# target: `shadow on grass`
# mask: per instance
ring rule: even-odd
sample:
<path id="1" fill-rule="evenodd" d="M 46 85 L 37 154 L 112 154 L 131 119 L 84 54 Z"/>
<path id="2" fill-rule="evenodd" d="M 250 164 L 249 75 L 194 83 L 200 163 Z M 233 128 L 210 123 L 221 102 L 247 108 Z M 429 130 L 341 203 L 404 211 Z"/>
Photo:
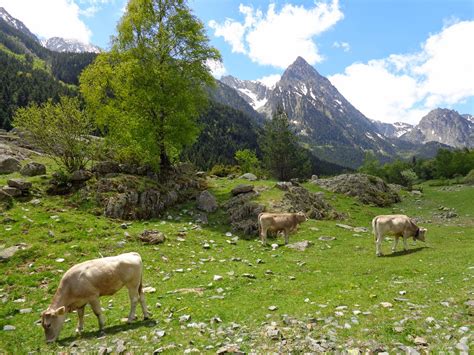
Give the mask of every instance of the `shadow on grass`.
<path id="1" fill-rule="evenodd" d="M 88 339 L 95 338 L 103 336 L 111 335 L 128 330 L 130 330 L 146 326 L 147 327 L 151 327 L 157 324 L 157 321 L 148 319 L 134 322 L 130 324 L 126 323 L 104 328 L 103 332 L 99 332 L 98 330 L 92 331 L 83 332 L 79 335 L 72 336 L 62 339 L 57 343 L 62 346 L 66 346 L 75 341 L 83 339 Z"/>
<path id="2" fill-rule="evenodd" d="M 430 248 L 426 246 L 421 246 L 423 247 L 418 247 L 413 249 L 403 250 L 397 251 L 390 254 L 384 255 L 381 257 L 397 257 L 412 254 L 416 253 L 426 248 Z"/>

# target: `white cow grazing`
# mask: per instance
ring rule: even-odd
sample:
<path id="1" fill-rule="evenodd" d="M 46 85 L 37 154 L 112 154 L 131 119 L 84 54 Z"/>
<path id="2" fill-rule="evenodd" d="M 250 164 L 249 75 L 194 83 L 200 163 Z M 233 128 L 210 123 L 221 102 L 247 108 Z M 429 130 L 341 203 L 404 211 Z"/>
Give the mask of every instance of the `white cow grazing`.
<path id="1" fill-rule="evenodd" d="M 128 323 L 135 319 L 136 304 L 139 300 L 145 320 L 149 317 L 142 288 L 142 262 L 141 257 L 138 253 L 132 252 L 120 255 L 91 260 L 75 265 L 66 272 L 62 278 L 58 288 L 48 309 L 42 313 L 42 325 L 44 329 L 47 342 L 54 342 L 58 337 L 67 313 L 77 309 L 78 323 L 76 332 L 80 333 L 83 329 L 84 319 L 84 307 L 89 303 L 98 319 L 100 332 L 104 326 L 104 317 L 102 313 L 99 297 L 105 295 L 113 295 L 125 285 L 128 290 L 131 304 L 131 308 L 128 318 Z"/>
<path id="2" fill-rule="evenodd" d="M 403 237 L 404 246 L 404 250 L 407 250 L 407 238 L 412 236 L 414 240 L 425 241 L 425 234 L 428 229 L 418 227 L 413 221 L 412 219 L 405 215 L 380 215 L 373 218 L 372 223 L 373 232 L 375 237 L 376 245 L 376 256 L 382 256 L 381 246 L 384 234 L 391 234 L 395 236 L 395 239 L 392 248 L 392 252 L 395 252 L 398 242 L 399 237 Z"/>

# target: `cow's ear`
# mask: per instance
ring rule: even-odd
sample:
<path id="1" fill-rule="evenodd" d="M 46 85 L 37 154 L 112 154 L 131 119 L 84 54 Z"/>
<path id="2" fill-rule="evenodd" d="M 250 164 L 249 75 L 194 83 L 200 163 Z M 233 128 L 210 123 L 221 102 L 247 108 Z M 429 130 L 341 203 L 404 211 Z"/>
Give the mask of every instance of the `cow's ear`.
<path id="1" fill-rule="evenodd" d="M 64 315 L 65 313 L 65 307 L 63 306 L 55 310 L 55 315 Z"/>

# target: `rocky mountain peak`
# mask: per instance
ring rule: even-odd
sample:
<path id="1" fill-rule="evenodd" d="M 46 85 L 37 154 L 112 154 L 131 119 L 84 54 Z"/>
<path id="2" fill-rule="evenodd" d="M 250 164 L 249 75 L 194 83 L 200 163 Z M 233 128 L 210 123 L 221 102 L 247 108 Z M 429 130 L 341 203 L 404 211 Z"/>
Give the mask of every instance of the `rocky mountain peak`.
<path id="1" fill-rule="evenodd" d="M 239 95 L 249 104 L 251 105 L 254 110 L 259 110 L 267 102 L 269 93 L 270 93 L 271 89 L 264 85 L 263 83 L 256 81 L 241 80 L 229 75 L 227 76 L 223 76 L 220 81 L 225 84 L 238 91 Z"/>
<path id="2" fill-rule="evenodd" d="M 38 38 L 25 26 L 23 22 L 17 19 L 10 15 L 4 7 L 0 7 L 0 18 L 4 21 L 9 25 L 25 34 L 36 41 L 39 42 Z"/>
<path id="3" fill-rule="evenodd" d="M 43 42 L 42 41 L 43 46 L 53 51 L 60 52 L 66 52 L 81 53 L 85 52 L 94 53 L 99 53 L 102 51 L 99 47 L 81 42 L 75 39 L 66 39 L 59 37 L 53 37 Z"/>
<path id="4" fill-rule="evenodd" d="M 302 81 L 304 82 L 310 80 L 315 80 L 323 78 L 316 70 L 313 66 L 312 66 L 303 58 L 299 56 L 284 72 L 280 81 L 283 82 L 290 80 L 294 81 L 295 80 Z"/>
<path id="5" fill-rule="evenodd" d="M 421 119 L 418 125 L 411 131 L 401 137 L 403 139 L 415 143 L 438 142 L 457 148 L 466 147 L 474 147 L 474 126 L 471 121 L 454 110 L 438 108 L 431 111 Z"/>

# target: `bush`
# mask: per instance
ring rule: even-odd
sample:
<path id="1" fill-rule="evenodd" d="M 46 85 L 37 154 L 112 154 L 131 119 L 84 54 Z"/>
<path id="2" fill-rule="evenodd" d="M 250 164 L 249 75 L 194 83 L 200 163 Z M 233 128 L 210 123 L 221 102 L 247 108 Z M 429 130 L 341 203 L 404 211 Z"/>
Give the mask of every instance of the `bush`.
<path id="1" fill-rule="evenodd" d="M 55 104 L 50 100 L 42 105 L 33 104 L 25 108 L 18 109 L 15 114 L 13 125 L 25 133 L 32 144 L 51 156 L 58 164 L 68 172 L 72 172 L 85 168 L 96 148 L 97 140 L 93 140 L 90 136 L 94 130 L 94 126 L 91 119 L 80 109 L 79 99 L 70 97 L 61 97 L 60 102 Z"/>
<path id="2" fill-rule="evenodd" d="M 220 164 L 215 164 L 210 171 L 210 175 L 215 175 L 220 177 L 224 177 L 228 176 L 232 174 L 236 175 L 240 175 L 241 171 L 239 166 L 226 165 Z"/>
<path id="3" fill-rule="evenodd" d="M 465 184 L 470 185 L 474 185 L 474 169 L 473 169 L 464 177 L 463 182 Z"/>
<path id="4" fill-rule="evenodd" d="M 252 151 L 248 149 L 238 150 L 235 154 L 235 158 L 237 162 L 240 167 L 242 172 L 247 173 L 252 173 L 256 175 L 261 175 L 261 163 L 256 155 L 255 151 Z"/>

